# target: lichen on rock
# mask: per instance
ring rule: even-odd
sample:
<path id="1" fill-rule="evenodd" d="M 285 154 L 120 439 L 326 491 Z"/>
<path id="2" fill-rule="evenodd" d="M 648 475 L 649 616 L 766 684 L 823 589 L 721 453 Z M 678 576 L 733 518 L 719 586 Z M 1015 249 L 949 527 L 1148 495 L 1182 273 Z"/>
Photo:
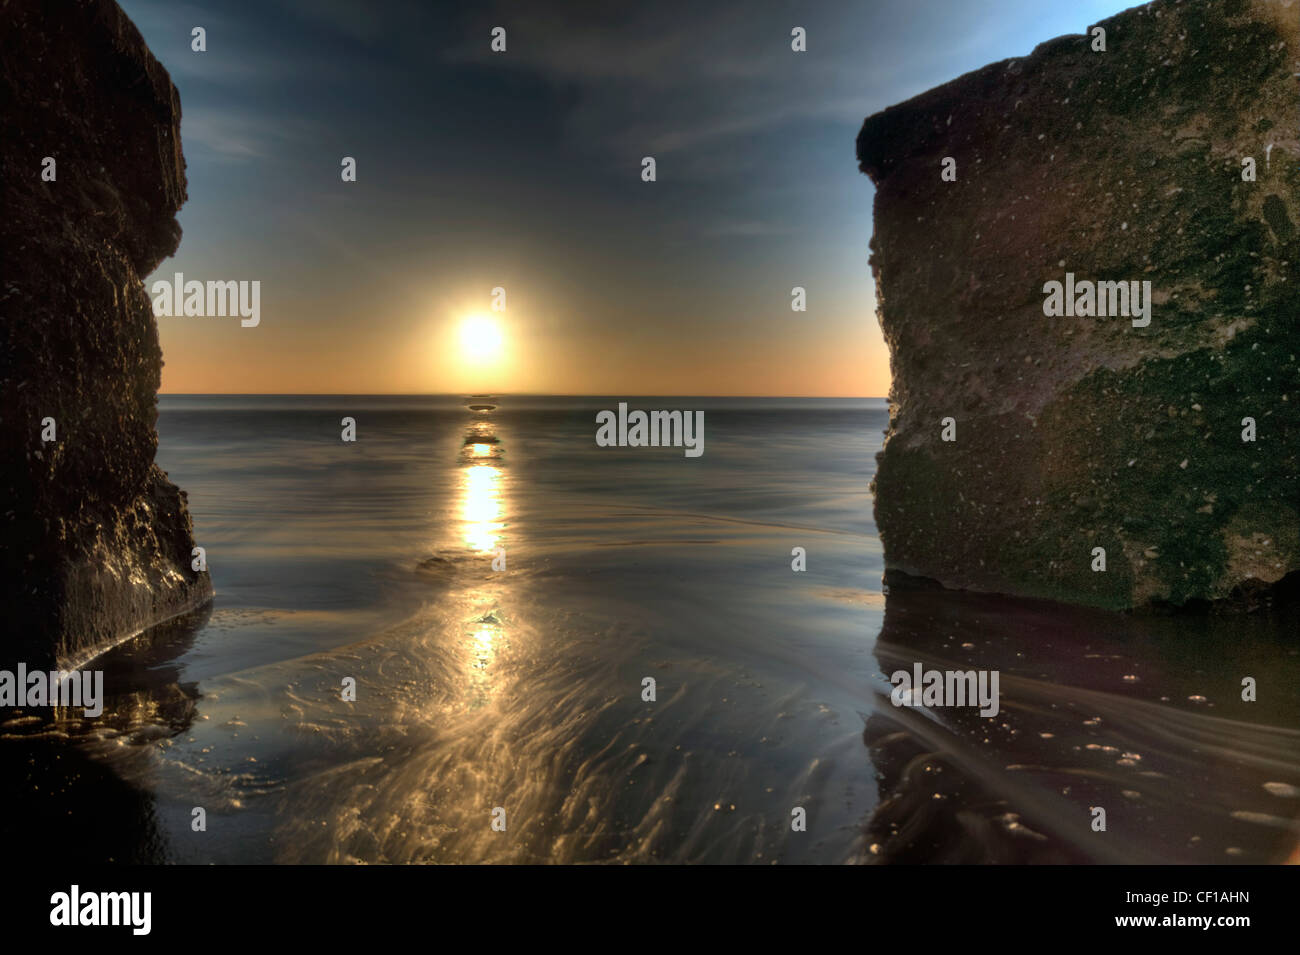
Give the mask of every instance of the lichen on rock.
<path id="1" fill-rule="evenodd" d="M 871 265 L 877 283 L 879 320 L 892 356 L 891 421 L 873 489 L 887 572 L 930 578 L 950 587 L 1025 595 L 1114 608 L 1224 600 L 1272 588 L 1300 570 L 1300 145 L 1300 17 L 1281 0 L 1158 0 L 1103 21 L 1106 51 L 1094 50 L 1092 31 L 1043 43 L 1027 57 L 992 64 L 867 119 L 857 141 L 860 167 L 877 185 Z M 1152 322 L 1141 329 L 1124 317 L 1047 316 L 1044 286 L 1071 273 L 1081 280 L 1151 282 Z M 956 441 L 942 440 L 944 418 L 955 419 Z M 947 157 L 955 159 L 955 181 L 940 177 Z M 1105 571 L 1095 569 L 1094 549 L 1105 551 Z M 1244 175 L 1246 158 L 1254 159 L 1255 180 Z M 1256 440 L 1242 440 L 1250 418 Z"/>

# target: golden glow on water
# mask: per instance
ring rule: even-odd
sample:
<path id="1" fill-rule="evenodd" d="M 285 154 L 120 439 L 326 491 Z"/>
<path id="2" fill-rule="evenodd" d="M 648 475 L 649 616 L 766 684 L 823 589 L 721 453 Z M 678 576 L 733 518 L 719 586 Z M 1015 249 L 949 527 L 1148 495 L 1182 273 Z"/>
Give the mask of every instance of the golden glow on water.
<path id="1" fill-rule="evenodd" d="M 500 448 L 494 427 L 489 421 L 479 420 L 468 427 L 461 460 L 462 492 L 460 502 L 464 543 L 479 555 L 474 561 L 495 560 L 497 550 L 504 546 L 505 511 L 504 472 L 499 463 L 493 463 L 499 456 Z M 508 648 L 499 608 L 502 595 L 502 577 L 494 572 L 491 579 L 457 595 L 463 602 L 465 615 L 459 656 L 469 675 L 466 687 L 470 707 L 475 708 L 487 705 L 499 682 L 498 656 Z"/>
<path id="2" fill-rule="evenodd" d="M 487 615 L 473 625 L 475 629 L 467 638 L 465 648 L 470 670 L 471 705 L 478 706 L 485 704 L 495 688 L 495 665 L 499 650 L 504 646 L 504 632 L 501 626 L 495 622 L 495 616 Z"/>
<path id="3" fill-rule="evenodd" d="M 474 635 L 474 648 L 480 659 L 478 666 L 483 667 L 487 665 L 488 659 L 493 652 L 494 639 L 499 632 L 499 628 L 487 627 L 481 627 Z"/>
<path id="4" fill-rule="evenodd" d="M 501 485 L 501 470 L 495 466 L 484 464 L 477 464 L 464 469 L 462 508 L 462 519 L 464 523 L 464 539 L 467 546 L 480 553 L 491 553 L 497 549 L 499 536 L 504 528 Z"/>

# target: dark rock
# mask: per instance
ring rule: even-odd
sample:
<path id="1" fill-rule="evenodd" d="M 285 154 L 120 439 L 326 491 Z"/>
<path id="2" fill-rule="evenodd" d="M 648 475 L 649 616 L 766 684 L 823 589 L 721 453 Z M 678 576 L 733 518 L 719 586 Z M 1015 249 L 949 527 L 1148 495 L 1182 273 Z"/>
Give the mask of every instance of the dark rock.
<path id="1" fill-rule="evenodd" d="M 1107 52 L 1093 52 L 1089 35 L 1057 38 L 1025 57 L 990 65 L 867 119 L 857 142 L 860 167 L 877 184 L 872 266 L 894 373 L 891 422 L 873 490 L 887 569 L 937 580 L 948 587 L 1026 595 L 1110 607 L 1216 601 L 1276 584 L 1300 567 L 1300 327 L 1300 148 L 1295 74 L 1300 72 L 1300 21 L 1282 0 L 1161 0 L 1105 20 Z M 1089 281 L 1151 281 L 1151 325 L 1134 328 L 1126 317 L 1046 317 L 1044 283 L 1064 280 L 1066 271 Z M 957 160 L 957 181 L 940 180 L 944 156 Z M 1242 181 L 1242 158 L 1256 159 L 1258 181 Z M 956 418 L 957 441 L 941 441 L 943 418 Z M 1091 553 L 1104 547 L 1108 569 L 1094 573 Z M 1246 417 L 1257 423 L 1258 441 L 1241 440 Z"/>
<path id="2" fill-rule="evenodd" d="M 0 298 L 0 549 L 0 599 L 5 611 L 4 657 L 36 663 L 78 660 L 142 629 L 202 604 L 212 593 L 208 574 L 191 571 L 192 527 L 183 492 L 155 465 L 157 400 L 162 361 L 156 323 L 141 279 L 177 248 L 181 230 L 174 216 L 186 197 L 178 93 L 132 23 L 112 0 L 46 3 L 35 0 L 11 0 L 4 7 L 5 28 L 0 33 L 0 112 L 6 132 L 0 144 L 0 256 L 5 266 Z M 57 180 L 42 181 L 42 162 L 48 155 L 56 160 Z M 57 425 L 57 441 L 42 442 L 42 420 L 48 417 Z"/>

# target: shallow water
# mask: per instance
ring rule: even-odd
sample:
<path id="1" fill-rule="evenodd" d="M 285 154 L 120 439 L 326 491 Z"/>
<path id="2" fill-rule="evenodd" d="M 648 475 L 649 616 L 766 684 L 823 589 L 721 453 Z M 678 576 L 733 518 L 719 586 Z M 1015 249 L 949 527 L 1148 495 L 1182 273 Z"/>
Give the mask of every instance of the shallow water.
<path id="1" fill-rule="evenodd" d="M 416 862 L 1275 861 L 1291 850 L 1300 813 L 1300 669 L 1293 612 L 1243 618 L 1122 616 L 998 598 L 919 590 L 880 594 L 881 556 L 867 491 L 887 413 L 884 401 L 627 398 L 632 408 L 705 409 L 705 455 L 687 459 L 680 448 L 597 448 L 594 413 L 620 399 L 454 398 L 162 398 L 159 462 L 186 491 L 218 595 L 212 607 L 113 651 L 100 661 L 112 701 L 100 721 L 9 719 L 0 760 L 19 784 L 4 835 L 23 837 L 13 820 L 43 814 L 101 828 L 89 854 L 124 860 L 195 862 Z M 1003 712 L 991 722 L 970 711 L 893 708 L 884 674 L 913 664 L 1000 669 Z M 1241 675 L 1260 678 L 1259 703 L 1238 702 Z M 1092 832 L 1089 806 L 1107 807 L 1108 831 Z M 342 416 L 356 418 L 358 442 L 340 441 Z M 791 572 L 791 548 L 807 549 L 807 572 Z M 807 811 L 807 832 L 791 831 L 794 808 Z M 206 810 L 207 831 L 192 831 L 193 808 Z M 356 680 L 356 702 L 340 699 L 344 679 Z M 641 699 L 645 678 L 656 680 L 656 701 Z M 505 832 L 492 829 L 494 808 L 505 809 Z"/>
<path id="2" fill-rule="evenodd" d="M 922 663 L 927 670 L 1000 670 L 1001 710 L 996 719 L 981 719 L 973 709 L 915 709 L 878 706 L 869 717 L 865 735 L 887 799 L 869 822 L 873 853 L 883 861 L 1178 863 L 1284 862 L 1300 835 L 1300 650 L 1300 618 L 1295 609 L 1247 615 L 1123 615 L 1003 597 L 894 589 L 888 599 L 884 628 L 874 651 L 884 673 Z M 1257 701 L 1241 700 L 1244 677 L 1257 680 Z M 1105 809 L 1106 831 L 1093 830 L 1093 806 Z"/>

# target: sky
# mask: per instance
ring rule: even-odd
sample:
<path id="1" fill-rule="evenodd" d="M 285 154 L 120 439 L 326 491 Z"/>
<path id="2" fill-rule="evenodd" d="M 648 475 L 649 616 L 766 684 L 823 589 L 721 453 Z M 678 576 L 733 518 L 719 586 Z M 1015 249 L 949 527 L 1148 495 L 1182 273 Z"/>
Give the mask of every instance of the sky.
<path id="1" fill-rule="evenodd" d="M 271 0 L 202 3 L 120 0 L 180 91 L 189 199 L 178 215 L 184 234 L 179 251 L 146 280 L 259 281 L 258 325 L 227 316 L 160 316 L 164 393 L 505 394 L 884 396 L 889 388 L 888 352 L 877 324 L 869 255 L 873 188 L 856 164 L 854 142 L 864 117 L 988 63 L 1029 53 L 1039 42 L 1086 27 L 1131 5 L 1107 0 L 957 0 L 552 2 Z M 342 181 L 342 157 L 356 159 L 356 182 Z M 806 53 L 791 50 L 792 28 L 806 30 Z M 795 286 L 806 289 L 806 312 L 790 308 Z M 191 50 L 193 27 L 205 29 L 206 52 Z M 491 50 L 493 27 L 505 28 L 505 52 Z M 655 157 L 655 182 L 642 181 L 642 159 Z M 504 310 L 493 310 L 496 288 L 505 289 Z"/>

